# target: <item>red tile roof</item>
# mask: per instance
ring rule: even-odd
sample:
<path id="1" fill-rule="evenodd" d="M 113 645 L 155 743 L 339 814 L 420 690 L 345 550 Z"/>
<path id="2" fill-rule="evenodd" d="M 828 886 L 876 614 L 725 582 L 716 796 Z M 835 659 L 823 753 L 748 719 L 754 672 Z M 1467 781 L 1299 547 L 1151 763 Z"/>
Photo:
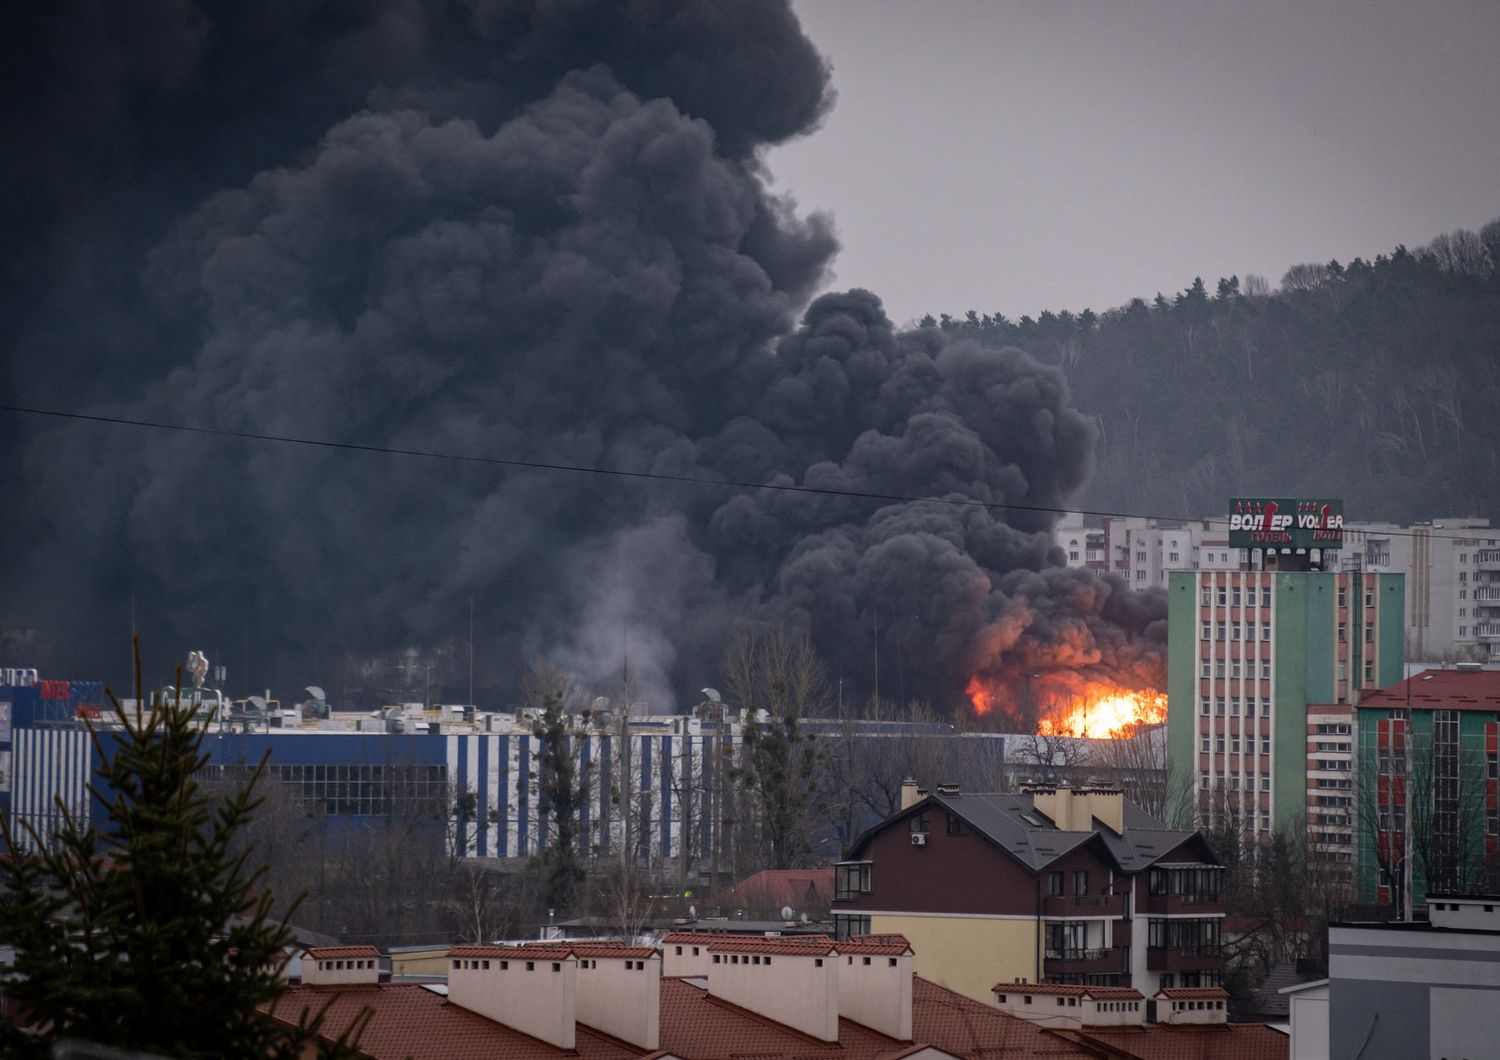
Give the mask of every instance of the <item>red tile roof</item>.
<path id="1" fill-rule="evenodd" d="M 1164 988 L 1159 990 L 1156 996 L 1174 1000 L 1187 999 L 1227 999 L 1229 995 L 1223 988 L 1215 987 L 1186 987 L 1182 988 Z"/>
<path id="2" fill-rule="evenodd" d="M 375 946 L 333 946 L 331 947 L 315 947 L 305 950 L 303 956 L 318 960 L 343 959 L 350 958 L 378 958 L 381 954 Z"/>
<path id="3" fill-rule="evenodd" d="M 901 955 L 911 953 L 913 949 L 904 935 L 872 935 L 854 936 L 836 943 L 837 951 L 842 954 Z"/>
<path id="4" fill-rule="evenodd" d="M 563 960 L 575 955 L 575 948 L 571 945 L 545 944 L 531 944 L 523 946 L 455 946 L 450 948 L 449 956 L 455 958 L 490 958 L 544 960 Z"/>
<path id="5" fill-rule="evenodd" d="M 625 959 L 645 959 L 660 958 L 661 954 L 659 950 L 653 947 L 645 946 L 627 947 L 622 944 L 600 943 L 574 943 L 571 948 L 575 955 L 586 958 Z"/>
<path id="6" fill-rule="evenodd" d="M 1359 708 L 1374 707 L 1386 708 L 1411 706 L 1426 709 L 1463 709 L 1500 711 L 1500 670 L 1467 671 L 1430 669 L 1387 688 L 1371 693 L 1361 693 Z"/>
<path id="7" fill-rule="evenodd" d="M 1090 988 L 1075 984 L 1033 983 L 999 983 L 991 988 L 992 992 L 1010 994 L 1032 994 L 1082 997 L 1090 993 Z"/>
<path id="8" fill-rule="evenodd" d="M 673 944 L 678 945 L 690 944 L 699 945 L 707 945 L 719 941 L 729 936 L 725 934 L 697 932 L 679 932 L 675 931 L 667 933 L 663 940 L 663 945 Z"/>
<path id="9" fill-rule="evenodd" d="M 405 1060 L 410 1057 L 432 1057 L 447 1060 L 561 1060 L 576 1057 L 585 1060 L 632 1060 L 644 1052 L 581 1025 L 577 1026 L 575 1051 L 560 1049 L 448 1002 L 445 997 L 414 984 L 387 984 L 383 985 L 325 987 L 291 986 L 271 1011 L 280 1020 L 294 1024 L 303 1012 L 315 1013 L 332 1000 L 324 1021 L 324 1033 L 331 1038 L 344 1032 L 367 1007 L 374 1013 L 359 1040 L 359 1053 L 375 1060 Z"/>
<path id="10" fill-rule="evenodd" d="M 763 870 L 739 882 L 732 890 L 732 894 L 742 903 L 779 908 L 786 906 L 800 908 L 813 897 L 832 898 L 835 871 L 832 865 L 824 868 L 795 870 Z"/>
<path id="11" fill-rule="evenodd" d="M 1083 1058 L 1097 1056 L 1097 1050 L 1082 1047 L 1026 1019 L 1002 1012 L 993 1005 L 985 1005 L 917 976 L 913 983 L 913 1038 L 959 1056 L 1020 1060 L 1031 1057 Z"/>
<path id="12" fill-rule="evenodd" d="M 835 951 L 835 944 L 827 935 L 812 936 L 719 936 L 707 945 L 710 950 L 716 952 L 729 952 L 790 955 L 795 956 L 825 956 Z"/>
<path id="13" fill-rule="evenodd" d="M 1288 1060 L 1290 1053 L 1290 1037 L 1264 1024 L 1246 1024 L 1198 1026 L 1172 1026 L 1160 1024 L 1124 1027 L 1090 1028 L 1059 1033 L 1083 1044 L 1107 1047 L 1119 1055 L 1146 1060 Z"/>
<path id="14" fill-rule="evenodd" d="M 682 979 L 662 980 L 660 1052 L 700 1060 L 733 1060 L 749 1056 L 803 1060 L 876 1060 L 899 1057 L 920 1042 L 959 1056 L 1017 1060 L 1033 1057 L 1087 1060 L 1099 1051 L 914 976 L 913 1042 L 901 1042 L 847 1019 L 839 1019 L 839 1041 L 824 1042 L 716 997 Z M 413 984 L 388 984 L 351 987 L 292 986 L 274 1006 L 275 1017 L 294 1023 L 304 1011 L 315 1012 L 332 999 L 323 1028 L 329 1037 L 342 1033 L 367 1008 L 374 1012 L 358 1046 L 372 1060 L 395 1060 L 411 1056 L 466 1060 L 628 1060 L 642 1057 L 643 1051 L 580 1023 L 576 1028 L 576 1051 L 568 1053 L 449 1002 L 443 996 Z M 1215 1055 L 1214 1060 L 1242 1060 L 1237 1055 Z"/>
<path id="15" fill-rule="evenodd" d="M 1144 996 L 1140 991 L 1134 988 L 1126 987 L 1090 986 L 1086 988 L 1088 996 L 1096 1000 L 1143 1000 Z"/>

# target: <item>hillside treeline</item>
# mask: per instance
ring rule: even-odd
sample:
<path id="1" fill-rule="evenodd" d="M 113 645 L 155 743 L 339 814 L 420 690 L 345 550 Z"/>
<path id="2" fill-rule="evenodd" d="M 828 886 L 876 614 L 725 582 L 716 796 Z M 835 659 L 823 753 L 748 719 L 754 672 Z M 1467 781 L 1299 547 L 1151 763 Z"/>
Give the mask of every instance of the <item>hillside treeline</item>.
<path id="1" fill-rule="evenodd" d="M 1409 520 L 1448 515 L 1500 514 L 1500 219 L 1476 232 L 1459 229 L 1413 252 L 1402 246 L 1373 260 L 1294 265 L 1275 290 L 1260 276 L 1220 278 L 1211 290 L 1200 278 L 1174 296 L 1159 295 L 1100 313 L 1059 311 L 1012 321 L 997 313 L 923 319 L 923 325 L 973 337 L 987 345 L 1015 345 L 1067 373 L 1078 407 L 1096 417 L 1100 430 L 1096 472 L 1079 504 L 1091 508 L 1166 515 L 1220 514 L 1231 495 L 1342 495 L 1351 520 Z"/>

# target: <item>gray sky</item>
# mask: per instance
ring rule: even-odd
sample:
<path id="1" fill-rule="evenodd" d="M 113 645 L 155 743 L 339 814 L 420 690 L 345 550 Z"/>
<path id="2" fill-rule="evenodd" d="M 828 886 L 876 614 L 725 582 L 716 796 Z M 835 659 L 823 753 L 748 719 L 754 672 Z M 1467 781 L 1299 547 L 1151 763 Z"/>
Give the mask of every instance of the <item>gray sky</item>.
<path id="1" fill-rule="evenodd" d="M 1088 3 L 1069 0 L 795 0 L 804 28 L 832 63 L 839 101 L 821 130 L 768 156 L 779 189 L 793 193 L 801 208 L 832 211 L 843 243 L 833 287 L 870 287 L 900 323 L 929 312 L 1001 311 L 1013 318 L 1047 308 L 1102 310 L 1142 295 L 1179 290 L 1200 274 L 1211 287 L 1220 275 L 1260 273 L 1275 284 L 1290 264 L 1373 255 L 1500 217 L 1500 2 L 1459 3 L 1163 0 Z"/>

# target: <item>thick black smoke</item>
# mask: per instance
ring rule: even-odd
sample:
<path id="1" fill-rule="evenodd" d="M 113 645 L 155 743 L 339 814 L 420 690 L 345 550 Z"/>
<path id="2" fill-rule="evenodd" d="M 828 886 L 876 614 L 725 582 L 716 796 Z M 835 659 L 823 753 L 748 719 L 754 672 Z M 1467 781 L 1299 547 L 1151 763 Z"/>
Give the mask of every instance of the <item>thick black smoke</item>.
<path id="1" fill-rule="evenodd" d="M 628 657 L 646 696 L 661 705 L 712 680 L 727 629 L 740 622 L 808 628 L 852 694 L 880 680 L 882 693 L 955 702 L 971 673 L 1084 666 L 1138 681 L 1156 676 L 1162 605 L 1058 564 L 1045 516 L 947 502 L 1058 506 L 1086 479 L 1095 435 L 1056 373 L 1019 353 L 946 342 L 935 332 L 898 333 L 867 291 L 812 297 L 836 248 L 829 222 L 768 191 L 760 149 L 812 130 L 830 102 L 827 69 L 782 0 L 196 4 L 36 7 L 7 15 L 5 133 L 7 267 L 4 388 L 15 403 L 410 449 L 934 499 L 902 503 L 553 473 L 85 425 L 5 424 L 5 469 L 13 482 L 0 625 L 37 629 L 36 663 L 57 672 L 117 671 L 133 604 L 146 636 L 176 651 L 204 647 L 234 667 L 249 644 L 257 683 L 338 685 L 332 660 L 410 647 L 418 661 L 467 636 L 472 599 L 480 683 L 510 684 L 522 658 L 548 653 L 603 681 Z"/>

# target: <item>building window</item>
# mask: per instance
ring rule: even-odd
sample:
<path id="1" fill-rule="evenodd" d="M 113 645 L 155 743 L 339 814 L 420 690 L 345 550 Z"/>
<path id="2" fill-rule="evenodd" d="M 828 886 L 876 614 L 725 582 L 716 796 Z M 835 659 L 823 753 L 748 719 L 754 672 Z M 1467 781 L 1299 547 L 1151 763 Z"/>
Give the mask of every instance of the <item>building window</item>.
<path id="1" fill-rule="evenodd" d="M 1231 661 L 1230 670 L 1230 676 L 1233 678 L 1241 678 L 1241 665 L 1240 661 L 1236 659 Z"/>
<path id="2" fill-rule="evenodd" d="M 1246 606 L 1252 608 L 1257 606 L 1257 589 L 1253 586 L 1246 589 Z"/>
<path id="3" fill-rule="evenodd" d="M 1212 675 L 1212 668 L 1210 660 L 1204 658 L 1201 662 L 1200 674 L 1202 678 L 1210 678 Z"/>
<path id="4" fill-rule="evenodd" d="M 1220 659 L 1215 661 L 1215 676 L 1219 678 L 1225 677 L 1226 671 L 1226 664 L 1224 660 Z"/>
<path id="5" fill-rule="evenodd" d="M 1262 623 L 1260 628 L 1261 630 L 1261 635 L 1260 639 L 1265 642 L 1269 642 L 1271 639 L 1271 627 L 1270 623 Z"/>
<path id="6" fill-rule="evenodd" d="M 926 833 L 930 832 L 930 815 L 926 810 L 910 818 L 910 831 L 913 833 Z"/>
<path id="7" fill-rule="evenodd" d="M 1346 623 L 1340 621 L 1337 625 L 1337 643 L 1347 643 L 1347 632 Z"/>
<path id="8" fill-rule="evenodd" d="M 1239 587 L 1233 587 L 1231 594 L 1231 605 L 1237 607 L 1241 605 L 1241 591 Z"/>
<path id="9" fill-rule="evenodd" d="M 1146 570 L 1138 569 L 1135 574 L 1137 580 L 1145 580 L 1146 574 Z"/>
<path id="10" fill-rule="evenodd" d="M 1268 755 L 1271 753 L 1270 742 L 1270 738 L 1264 735 L 1261 739 L 1261 755 Z"/>
<path id="11" fill-rule="evenodd" d="M 1344 586 L 1339 586 L 1337 590 L 1337 606 L 1344 609 L 1347 605 L 1347 588 Z"/>
<path id="12" fill-rule="evenodd" d="M 851 900 L 862 894 L 871 894 L 871 876 L 872 864 L 867 862 L 840 863 L 835 866 L 835 900 Z"/>
<path id="13" fill-rule="evenodd" d="M 1270 701 L 1268 697 L 1261 697 L 1260 702 L 1260 715 L 1263 717 L 1270 717 Z"/>
<path id="14" fill-rule="evenodd" d="M 1200 590 L 1200 605 L 1206 607 L 1212 605 L 1212 590 L 1205 586 Z"/>
<path id="15" fill-rule="evenodd" d="M 1064 874 L 1060 871 L 1052 871 L 1048 873 L 1047 892 L 1049 896 L 1060 896 L 1064 894 Z"/>
<path id="16" fill-rule="evenodd" d="M 1200 742 L 1201 746 L 1200 747 L 1201 752 L 1205 753 L 1209 753 L 1211 749 L 1210 737 L 1206 736 L 1202 736 Z"/>
<path id="17" fill-rule="evenodd" d="M 1085 870 L 1075 870 L 1073 873 L 1073 894 L 1076 896 L 1088 895 L 1088 872 Z"/>
<path id="18" fill-rule="evenodd" d="M 1226 627 L 1225 623 L 1221 622 L 1216 624 L 1216 639 L 1220 641 L 1226 640 Z"/>
<path id="19" fill-rule="evenodd" d="M 852 936 L 865 935 L 871 932 L 871 918 L 867 915 L 852 915 L 835 913 L 833 917 L 835 929 L 835 935 L 838 940 L 846 940 Z"/>
<path id="20" fill-rule="evenodd" d="M 1270 792 L 1270 780 L 1269 776 L 1262 776 L 1260 779 L 1260 790 L 1264 792 Z"/>
<path id="21" fill-rule="evenodd" d="M 1219 606 L 1225 606 L 1227 603 L 1227 589 L 1221 585 L 1217 590 L 1217 602 Z"/>
<path id="22" fill-rule="evenodd" d="M 1212 625 L 1205 621 L 1202 625 L 1201 639 L 1206 640 L 1213 640 L 1212 629 Z"/>
<path id="23" fill-rule="evenodd" d="M 1271 675 L 1271 663 L 1268 661 L 1262 661 L 1260 665 L 1260 675 L 1262 679 L 1270 679 Z"/>

